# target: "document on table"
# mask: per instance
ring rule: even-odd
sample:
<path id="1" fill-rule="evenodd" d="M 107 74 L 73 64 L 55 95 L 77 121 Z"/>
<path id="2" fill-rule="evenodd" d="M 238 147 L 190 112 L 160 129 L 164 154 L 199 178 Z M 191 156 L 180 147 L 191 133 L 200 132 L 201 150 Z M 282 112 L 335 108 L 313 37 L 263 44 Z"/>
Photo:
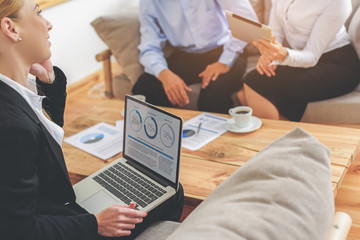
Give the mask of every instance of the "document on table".
<path id="1" fill-rule="evenodd" d="M 115 127 L 109 124 L 102 122 L 87 129 L 65 139 L 65 143 L 66 142 L 74 146 L 95 156 L 105 160 L 121 152 L 123 147 L 123 125 L 119 127 Z"/>
<path id="2" fill-rule="evenodd" d="M 195 151 L 199 149 L 205 145 L 223 134 L 227 131 L 224 126 L 228 118 L 223 117 L 208 113 L 202 113 L 184 123 L 183 130 L 182 147 L 186 148 L 190 150 Z"/>
<path id="3" fill-rule="evenodd" d="M 124 120 L 117 120 L 115 126 L 119 131 L 123 132 L 124 126 Z"/>

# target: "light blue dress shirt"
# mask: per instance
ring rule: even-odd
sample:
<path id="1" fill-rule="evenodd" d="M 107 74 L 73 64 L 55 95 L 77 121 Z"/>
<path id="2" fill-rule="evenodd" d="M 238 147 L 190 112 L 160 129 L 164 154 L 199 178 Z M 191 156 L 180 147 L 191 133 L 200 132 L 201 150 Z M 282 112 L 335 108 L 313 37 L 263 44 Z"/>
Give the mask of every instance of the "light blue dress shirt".
<path id="1" fill-rule="evenodd" d="M 172 45 L 185 52 L 198 53 L 203 53 L 214 49 L 220 46 L 224 46 L 224 49 L 218 61 L 231 67 L 234 62 L 240 53 L 242 53 L 247 43 L 232 37 L 226 18 L 224 11 L 229 10 L 239 15 L 254 21 L 258 21 L 256 14 L 248 0 L 140 0 L 140 23 L 141 41 L 138 47 L 140 51 L 140 61 L 145 68 L 146 72 L 156 76 L 162 71 L 168 68 L 162 49 L 167 40 Z"/>

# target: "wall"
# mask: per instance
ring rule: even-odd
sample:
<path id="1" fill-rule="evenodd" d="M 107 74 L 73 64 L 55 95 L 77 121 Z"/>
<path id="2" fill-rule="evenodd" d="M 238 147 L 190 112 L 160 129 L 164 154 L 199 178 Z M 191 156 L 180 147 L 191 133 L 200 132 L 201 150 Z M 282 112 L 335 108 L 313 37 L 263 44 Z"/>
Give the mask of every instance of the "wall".
<path id="1" fill-rule="evenodd" d="M 50 33 L 50 38 L 52 55 L 51 59 L 54 65 L 61 67 L 67 75 L 69 84 L 73 83 L 102 68 L 102 64 L 95 60 L 95 55 L 105 49 L 108 48 L 97 35 L 90 24 L 92 20 L 101 15 L 116 14 L 116 12 L 125 7 L 136 4 L 138 0 L 70 0 L 60 4 L 43 10 L 42 15 L 53 24 L 53 28 Z"/>

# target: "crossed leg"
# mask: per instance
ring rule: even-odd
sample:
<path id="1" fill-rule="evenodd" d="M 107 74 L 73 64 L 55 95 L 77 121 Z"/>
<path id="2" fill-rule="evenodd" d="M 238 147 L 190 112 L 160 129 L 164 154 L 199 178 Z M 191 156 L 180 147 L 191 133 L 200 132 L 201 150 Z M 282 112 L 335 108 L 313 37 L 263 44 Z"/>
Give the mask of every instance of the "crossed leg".
<path id="1" fill-rule="evenodd" d="M 279 114 L 279 112 L 277 108 L 268 100 L 259 94 L 251 88 L 246 84 L 245 83 L 243 87 L 237 94 L 237 96 L 242 105 L 250 106 L 253 110 L 253 114 L 258 117 L 262 118 L 278 120 L 285 120 L 285 118 Z"/>

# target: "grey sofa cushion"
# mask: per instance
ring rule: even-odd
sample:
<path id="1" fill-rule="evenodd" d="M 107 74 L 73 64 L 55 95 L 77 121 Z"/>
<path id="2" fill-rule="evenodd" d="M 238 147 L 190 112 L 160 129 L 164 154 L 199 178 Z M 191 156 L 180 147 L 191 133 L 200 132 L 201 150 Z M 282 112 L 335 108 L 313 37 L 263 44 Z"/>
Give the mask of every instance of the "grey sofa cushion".
<path id="1" fill-rule="evenodd" d="M 176 228 L 180 225 L 180 223 L 169 221 L 160 221 L 154 223 L 150 226 L 142 233 L 135 239 L 138 240 L 165 240 L 168 236 L 174 232 Z"/>
<path id="2" fill-rule="evenodd" d="M 110 49 L 126 75 L 132 84 L 136 82 L 138 78 L 143 72 L 143 68 L 138 61 L 139 51 L 137 47 L 140 41 L 139 32 L 140 24 L 138 18 L 138 7 L 130 7 L 124 9 L 117 14 L 108 16 L 102 16 L 97 18 L 93 21 L 91 23 L 97 33 Z"/>
<path id="3" fill-rule="evenodd" d="M 321 101 L 314 102 L 310 102 L 307 107 L 305 112 L 301 120 L 302 122 L 323 123 L 345 123 L 360 123 L 360 91 L 356 90 L 344 95 L 334 98 Z M 356 87 L 359 88 L 360 86 Z"/>
<path id="4" fill-rule="evenodd" d="M 120 73 L 122 74 L 113 77 L 112 85 L 113 91 L 113 95 L 118 98 L 123 99 L 126 94 L 132 94 L 132 90 L 133 84 L 129 79 L 125 73 Z"/>
<path id="5" fill-rule="evenodd" d="M 264 149 L 240 168 L 211 193 L 209 197 L 196 208 L 175 231 L 168 239 L 172 240 L 181 239 L 193 240 L 206 239 L 299 239 L 325 240 L 330 228 L 334 214 L 334 203 L 331 182 L 331 171 L 328 149 L 309 134 L 298 128 L 275 141 Z"/>

